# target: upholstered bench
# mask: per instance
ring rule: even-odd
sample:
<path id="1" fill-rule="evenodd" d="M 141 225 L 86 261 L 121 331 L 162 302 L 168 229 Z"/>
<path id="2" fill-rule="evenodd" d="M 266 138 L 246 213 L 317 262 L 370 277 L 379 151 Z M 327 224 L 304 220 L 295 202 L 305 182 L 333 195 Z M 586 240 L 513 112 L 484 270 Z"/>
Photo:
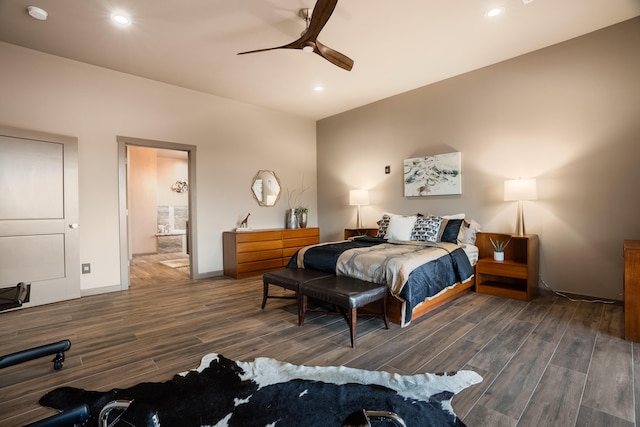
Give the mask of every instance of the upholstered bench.
<path id="1" fill-rule="evenodd" d="M 299 294 L 300 326 L 304 325 L 304 319 L 307 309 L 307 301 L 309 297 L 329 303 L 340 308 L 346 312 L 347 320 L 350 330 L 352 348 L 356 348 L 356 328 L 358 309 L 376 301 L 380 301 L 382 305 L 381 313 L 366 313 L 373 316 L 383 318 L 386 329 L 390 329 L 386 312 L 386 301 L 388 290 L 387 286 L 372 283 L 349 277 L 332 275 L 325 277 L 301 282 L 299 286 Z"/>
<path id="2" fill-rule="evenodd" d="M 311 280 L 330 276 L 332 274 L 310 269 L 287 269 L 278 270 L 266 273 L 263 274 L 263 293 L 262 310 L 265 307 L 267 298 L 297 298 L 300 283 L 307 280 Z M 294 296 L 269 296 L 268 292 L 270 284 L 276 285 L 286 289 L 294 291 L 297 294 Z"/>

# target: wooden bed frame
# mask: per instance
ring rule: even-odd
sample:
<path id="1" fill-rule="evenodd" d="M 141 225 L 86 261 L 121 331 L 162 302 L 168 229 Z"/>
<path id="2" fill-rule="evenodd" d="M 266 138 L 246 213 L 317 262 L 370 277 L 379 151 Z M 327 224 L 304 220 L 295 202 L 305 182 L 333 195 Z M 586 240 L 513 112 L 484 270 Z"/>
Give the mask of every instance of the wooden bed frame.
<path id="1" fill-rule="evenodd" d="M 471 279 L 463 283 L 458 283 L 454 288 L 450 289 L 438 296 L 429 300 L 425 300 L 422 304 L 413 309 L 411 320 L 413 321 L 443 305 L 455 299 L 472 290 L 475 285 L 475 274 Z M 398 299 L 390 295 L 387 299 L 387 314 L 389 321 L 402 325 L 401 303 Z"/>
<path id="2" fill-rule="evenodd" d="M 458 282 L 455 286 L 438 296 L 433 298 L 424 300 L 420 305 L 414 308 L 412 312 L 411 321 L 417 320 L 422 316 L 475 289 L 475 265 L 473 265 L 473 276 L 467 281 L 462 283 Z M 402 302 L 398 299 L 389 293 L 387 299 L 386 307 L 388 320 L 399 325 L 403 325 L 402 306 Z M 345 239 L 351 237 L 345 229 Z M 369 229 L 370 232 L 377 232 L 377 229 Z M 363 311 L 370 311 L 366 306 Z M 376 234 L 368 234 L 373 236 Z"/>

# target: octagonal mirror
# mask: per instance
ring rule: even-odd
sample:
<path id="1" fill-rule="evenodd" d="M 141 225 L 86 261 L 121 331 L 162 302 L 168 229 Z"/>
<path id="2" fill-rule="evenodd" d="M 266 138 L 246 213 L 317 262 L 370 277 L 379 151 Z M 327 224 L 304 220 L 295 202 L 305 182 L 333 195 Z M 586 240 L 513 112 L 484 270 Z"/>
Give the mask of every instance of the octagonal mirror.
<path id="1" fill-rule="evenodd" d="M 265 206 L 270 207 L 276 205 L 281 193 L 281 188 L 279 180 L 276 175 L 275 172 L 267 170 L 259 170 L 252 182 L 252 192 L 257 201 L 260 206 Z"/>

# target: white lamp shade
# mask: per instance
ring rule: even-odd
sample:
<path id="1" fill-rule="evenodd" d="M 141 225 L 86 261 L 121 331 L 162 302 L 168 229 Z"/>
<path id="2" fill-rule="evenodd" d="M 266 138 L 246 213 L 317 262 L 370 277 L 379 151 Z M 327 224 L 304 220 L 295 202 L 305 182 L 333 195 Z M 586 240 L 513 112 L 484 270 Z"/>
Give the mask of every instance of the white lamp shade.
<path id="1" fill-rule="evenodd" d="M 504 183 L 504 201 L 510 201 L 537 200 L 537 187 L 535 179 L 519 179 L 515 180 L 506 180 Z"/>
<path id="2" fill-rule="evenodd" d="M 368 205 L 369 203 L 369 194 L 368 190 L 350 190 L 350 205 Z"/>

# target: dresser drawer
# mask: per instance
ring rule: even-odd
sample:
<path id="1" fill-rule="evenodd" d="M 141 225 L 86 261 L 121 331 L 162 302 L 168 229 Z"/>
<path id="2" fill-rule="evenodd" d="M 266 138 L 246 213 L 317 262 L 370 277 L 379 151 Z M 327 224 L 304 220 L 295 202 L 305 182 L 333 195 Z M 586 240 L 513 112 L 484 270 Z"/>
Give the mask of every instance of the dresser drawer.
<path id="1" fill-rule="evenodd" d="M 319 240 L 317 236 L 313 236 L 309 237 L 305 237 L 289 239 L 283 241 L 283 248 L 298 248 L 319 243 Z"/>
<path id="2" fill-rule="evenodd" d="M 283 250 L 279 249 L 273 250 L 259 251 L 239 253 L 237 256 L 237 263 L 241 264 L 249 262 L 265 260 L 274 259 L 279 259 L 283 257 Z"/>
<path id="3" fill-rule="evenodd" d="M 235 240 L 237 243 L 252 242 L 264 241 L 273 240 L 282 241 L 282 231 L 276 231 L 270 230 L 268 231 L 259 231 L 245 232 L 235 233 Z"/>
<path id="4" fill-rule="evenodd" d="M 296 247 L 291 247 L 293 248 L 284 248 L 282 252 L 283 254 L 283 256 L 286 260 L 285 264 L 300 248 Z"/>
<path id="5" fill-rule="evenodd" d="M 288 239 L 304 237 L 312 237 L 314 236 L 319 238 L 319 228 L 300 228 L 298 229 L 287 229 L 282 232 L 283 239 Z"/>
<path id="6" fill-rule="evenodd" d="M 255 275 L 261 274 L 263 272 L 272 269 L 282 268 L 283 265 L 282 258 L 275 259 L 259 261 L 238 264 L 237 268 L 238 276 L 243 275 L 246 277 L 254 274 L 246 274 L 249 273 L 255 273 Z"/>
<path id="7" fill-rule="evenodd" d="M 282 240 L 270 240 L 266 241 L 259 241 L 255 242 L 237 243 L 236 250 L 238 254 L 249 252 L 264 251 L 272 250 L 277 249 L 282 249 L 283 245 Z"/>

